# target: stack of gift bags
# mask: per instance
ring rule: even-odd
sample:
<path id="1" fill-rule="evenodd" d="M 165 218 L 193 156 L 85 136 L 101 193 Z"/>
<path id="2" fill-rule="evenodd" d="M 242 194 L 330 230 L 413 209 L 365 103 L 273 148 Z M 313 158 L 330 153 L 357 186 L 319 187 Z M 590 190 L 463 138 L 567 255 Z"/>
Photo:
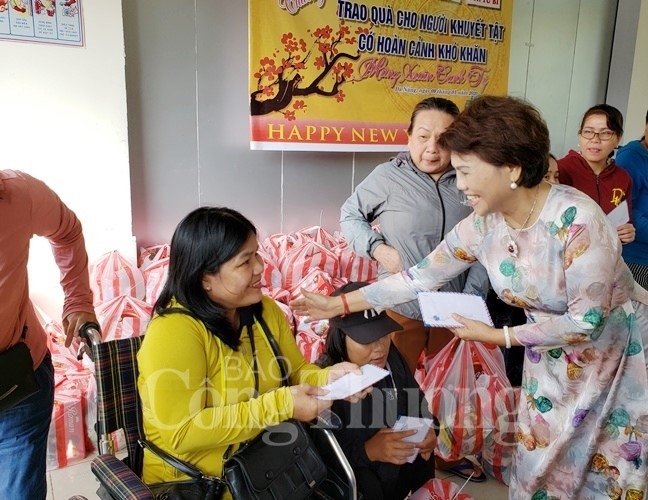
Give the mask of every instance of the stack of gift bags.
<path id="1" fill-rule="evenodd" d="M 315 361 L 323 351 L 329 322 L 325 320 L 307 323 L 300 317 L 294 316 L 288 306 L 289 301 L 297 297 L 302 289 L 327 295 L 337 288 L 350 281 L 358 281 L 371 282 L 376 280 L 378 271 L 376 262 L 357 254 L 350 249 L 342 234 L 338 232 L 331 234 L 319 226 L 310 226 L 293 233 L 280 233 L 269 236 L 260 243 L 259 252 L 265 264 L 263 280 L 264 293 L 276 300 L 284 312 L 295 333 L 298 346 L 306 359 L 311 362 Z"/>
<path id="2" fill-rule="evenodd" d="M 48 347 L 52 355 L 55 383 L 54 408 L 48 436 L 46 468 L 51 470 L 66 466 L 84 459 L 88 453 L 95 449 L 96 438 L 94 432 L 94 423 L 96 419 L 96 383 L 92 363 L 87 359 L 77 359 L 74 349 L 65 347 L 65 333 L 61 324 L 49 318 L 40 310 L 36 308 L 41 323 L 47 333 Z"/>
<path id="3" fill-rule="evenodd" d="M 48 334 L 48 345 L 52 355 L 55 372 L 55 398 L 53 415 L 48 438 L 47 457 L 47 469 L 51 470 L 75 463 L 85 458 L 88 453 L 96 450 L 96 380 L 93 362 L 85 355 L 79 357 L 79 345 L 77 341 L 69 348 L 65 347 L 65 334 L 61 324 L 47 317 L 43 312 L 39 311 L 41 323 Z M 136 266 L 117 251 L 108 252 L 89 264 L 90 282 L 94 300 L 95 312 L 101 328 L 103 342 L 143 334 L 150 318 L 153 304 L 165 280 L 168 266 L 168 245 L 160 245 L 141 250 Z"/>

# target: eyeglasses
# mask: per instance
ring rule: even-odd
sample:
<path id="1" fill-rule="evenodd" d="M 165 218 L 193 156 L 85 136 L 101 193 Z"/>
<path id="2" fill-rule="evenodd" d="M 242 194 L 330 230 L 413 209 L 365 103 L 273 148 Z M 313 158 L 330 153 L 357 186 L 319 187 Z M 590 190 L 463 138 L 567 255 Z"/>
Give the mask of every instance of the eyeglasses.
<path id="1" fill-rule="evenodd" d="M 586 139 L 590 140 L 597 136 L 601 141 L 605 141 L 609 140 L 617 134 L 613 131 L 609 130 L 605 130 L 598 132 L 593 131 L 595 130 L 588 129 L 584 129 L 580 131 L 580 135 Z"/>

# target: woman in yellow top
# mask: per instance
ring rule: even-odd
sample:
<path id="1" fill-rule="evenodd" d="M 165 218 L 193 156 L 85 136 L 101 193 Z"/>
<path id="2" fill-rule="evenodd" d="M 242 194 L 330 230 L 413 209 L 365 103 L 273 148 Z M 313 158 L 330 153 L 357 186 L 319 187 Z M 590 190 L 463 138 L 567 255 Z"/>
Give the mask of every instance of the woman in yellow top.
<path id="1" fill-rule="evenodd" d="M 206 474 L 221 476 L 226 450 L 231 447 L 232 453 L 244 442 L 254 437 L 265 428 L 291 418 L 309 422 L 333 403 L 314 397 L 327 391 L 317 388 L 349 372 L 361 373 L 354 363 L 340 363 L 325 370 L 307 363 L 298 348 L 287 320 L 275 302 L 261 293 L 262 260 L 258 253 L 257 231 L 252 223 L 238 212 L 227 208 L 202 207 L 193 211 L 180 222 L 171 241 L 168 279 L 154 309 L 154 313 L 138 355 L 139 374 L 138 387 L 143 409 L 143 426 L 146 439 L 167 452 L 199 468 Z M 177 470 L 147 451 L 144 457 L 143 478 L 146 483 L 187 479 Z M 258 319 L 263 319 L 278 343 L 287 368 L 291 385 L 282 387 L 280 369 Z M 255 394 L 255 368 L 258 375 L 258 395 Z"/>

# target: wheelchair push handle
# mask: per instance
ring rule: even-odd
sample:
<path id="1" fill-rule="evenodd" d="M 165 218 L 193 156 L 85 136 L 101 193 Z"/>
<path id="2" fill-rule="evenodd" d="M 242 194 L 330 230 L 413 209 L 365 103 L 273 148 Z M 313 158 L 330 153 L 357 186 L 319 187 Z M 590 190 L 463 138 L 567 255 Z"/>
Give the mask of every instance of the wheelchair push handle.
<path id="1" fill-rule="evenodd" d="M 94 322 L 86 322 L 81 327 L 79 331 L 79 338 L 82 340 L 83 344 L 79 351 L 77 359 L 81 360 L 84 352 L 88 355 L 90 359 L 94 361 L 91 346 L 100 344 L 102 340 L 100 326 Z"/>

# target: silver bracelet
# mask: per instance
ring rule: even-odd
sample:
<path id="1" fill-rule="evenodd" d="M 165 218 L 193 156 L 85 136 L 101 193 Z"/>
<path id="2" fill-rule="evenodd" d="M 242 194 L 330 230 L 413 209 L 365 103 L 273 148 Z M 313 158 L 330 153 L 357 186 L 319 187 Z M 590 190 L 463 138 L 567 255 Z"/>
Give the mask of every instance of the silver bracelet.
<path id="1" fill-rule="evenodd" d="M 504 335 L 505 341 L 505 346 L 508 350 L 509 349 L 511 348 L 511 339 L 508 326 L 504 325 L 503 328 Z"/>

